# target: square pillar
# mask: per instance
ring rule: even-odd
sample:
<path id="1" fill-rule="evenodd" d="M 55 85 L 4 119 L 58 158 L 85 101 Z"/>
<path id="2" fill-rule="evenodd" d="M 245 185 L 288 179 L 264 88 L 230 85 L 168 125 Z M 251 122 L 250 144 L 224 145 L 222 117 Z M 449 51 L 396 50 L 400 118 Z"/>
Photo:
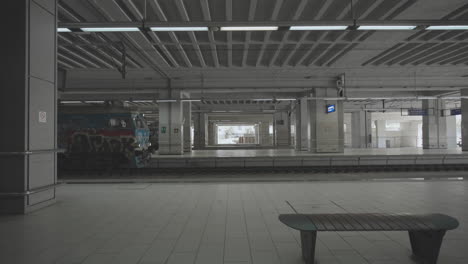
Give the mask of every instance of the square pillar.
<path id="1" fill-rule="evenodd" d="M 57 4 L 55 0 L 33 1 L 29 0 L 11 1 L 0 11 L 0 20 L 4 27 L 5 39 L 0 42 L 3 62 L 0 67 L 2 74 L 0 81 L 0 115 L 2 122 L 0 133 L 0 213 L 17 213 L 22 214 L 49 205 L 55 201 L 55 188 L 57 172 L 57 139 L 57 120 L 56 57 L 57 43 L 56 38 Z"/>
<path id="2" fill-rule="evenodd" d="M 387 140 L 386 133 L 386 120 L 377 120 L 375 121 L 376 129 L 376 137 L 375 139 L 377 148 L 385 148 L 387 147 L 386 140 Z"/>
<path id="3" fill-rule="evenodd" d="M 272 144 L 272 139 L 269 132 L 270 122 L 264 122 L 264 121 L 259 123 L 259 144 L 262 146 L 271 146 Z"/>
<path id="4" fill-rule="evenodd" d="M 365 148 L 370 147 L 370 140 L 372 132 L 371 127 L 371 113 L 366 111 L 358 111 L 352 112 L 351 121 L 351 128 L 352 140 L 351 142 L 352 148 Z"/>
<path id="5" fill-rule="evenodd" d="M 468 99 L 461 99 L 462 117 L 462 122 L 461 126 L 462 134 L 462 150 L 464 151 L 468 151 Z M 468 89 L 463 89 L 460 91 L 462 96 L 468 96 Z"/>
<path id="6" fill-rule="evenodd" d="M 183 136 L 184 140 L 183 144 L 184 148 L 184 152 L 191 152 L 192 150 L 192 136 L 191 132 L 192 114 L 191 109 L 192 105 L 191 102 L 184 102 L 183 105 L 183 117 L 184 121 L 183 130 Z"/>
<path id="7" fill-rule="evenodd" d="M 276 112 L 274 115 L 274 120 L 275 124 L 274 128 L 275 130 L 276 146 L 279 147 L 288 147 L 290 144 L 290 133 L 289 120 L 289 116 L 287 112 Z"/>
<path id="8" fill-rule="evenodd" d="M 308 98 L 302 98 L 297 101 L 298 103 L 296 106 L 296 150 L 303 151 L 308 151 L 310 142 L 309 138 L 310 134 L 310 119 L 308 103 Z"/>
<path id="9" fill-rule="evenodd" d="M 198 112 L 194 114 L 194 149 L 203 149 L 205 148 L 207 144 L 206 140 L 207 132 L 206 134 L 207 128 L 207 118 L 205 113 Z"/>
<path id="10" fill-rule="evenodd" d="M 443 110 L 445 105 L 443 100 L 437 99 L 427 99 L 422 101 L 422 108 L 427 109 L 428 115 L 423 116 L 423 149 L 447 149 L 447 137 L 446 122 L 445 118 L 441 114 L 441 110 Z"/>
<path id="11" fill-rule="evenodd" d="M 324 152 L 335 153 L 340 153 L 344 152 L 344 114 L 342 101 L 334 100 L 313 99 L 309 101 L 310 125 L 310 151 L 318 153 Z M 337 97 L 337 89 L 321 88 L 315 89 L 314 97 Z M 327 105 L 335 105 L 335 112 L 327 113 Z"/>
<path id="12" fill-rule="evenodd" d="M 184 150 L 183 144 L 184 140 L 183 138 L 184 130 L 183 123 L 184 125 L 183 118 L 182 103 L 180 100 L 180 92 L 176 91 L 170 91 L 166 93 L 160 93 L 164 98 L 162 99 L 173 99 L 175 102 L 160 102 L 159 105 L 159 149 L 158 153 L 161 155 L 179 155 L 183 154 Z"/>

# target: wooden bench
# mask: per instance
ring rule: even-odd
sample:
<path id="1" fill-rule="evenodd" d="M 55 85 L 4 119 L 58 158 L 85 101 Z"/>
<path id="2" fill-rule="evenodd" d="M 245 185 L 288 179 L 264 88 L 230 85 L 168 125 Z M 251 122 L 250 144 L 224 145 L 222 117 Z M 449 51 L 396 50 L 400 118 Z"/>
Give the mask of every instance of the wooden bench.
<path id="1" fill-rule="evenodd" d="M 345 213 L 343 214 L 281 214 L 278 219 L 286 225 L 292 228 L 300 231 L 302 252 L 303 258 L 307 264 L 314 264 L 316 238 L 317 236 L 317 231 L 408 231 L 413 254 L 422 260 L 427 264 L 436 264 L 443 237 L 446 231 L 457 228 L 459 224 L 455 218 L 446 215 L 440 214 L 412 215 L 414 214 L 381 214 L 383 213 L 367 214 Z"/>

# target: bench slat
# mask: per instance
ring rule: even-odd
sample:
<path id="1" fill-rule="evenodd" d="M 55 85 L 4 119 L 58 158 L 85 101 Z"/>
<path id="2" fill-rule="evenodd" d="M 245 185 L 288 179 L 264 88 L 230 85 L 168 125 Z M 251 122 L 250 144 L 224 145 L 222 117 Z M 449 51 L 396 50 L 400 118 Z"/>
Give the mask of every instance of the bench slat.
<path id="1" fill-rule="evenodd" d="M 383 213 L 367 214 L 290 214 L 280 215 L 280 221 L 292 228 L 303 231 L 400 231 L 404 230 L 409 231 L 423 231 L 446 230 L 455 229 L 458 225 L 458 221 L 450 216 L 439 214 L 420 215 L 404 214 L 387 214 Z"/>

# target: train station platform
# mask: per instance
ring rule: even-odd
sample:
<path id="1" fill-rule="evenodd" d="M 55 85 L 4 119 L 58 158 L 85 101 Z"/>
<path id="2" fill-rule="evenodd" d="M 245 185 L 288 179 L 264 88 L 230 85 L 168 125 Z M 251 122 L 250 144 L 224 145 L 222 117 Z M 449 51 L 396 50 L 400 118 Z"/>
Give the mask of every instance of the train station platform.
<path id="1" fill-rule="evenodd" d="M 294 150 L 290 149 L 226 150 L 195 150 L 189 153 L 182 155 L 153 155 L 149 165 L 150 168 L 244 168 L 267 167 L 273 168 L 288 167 L 308 167 L 371 166 L 396 166 L 447 165 L 468 164 L 468 152 L 462 152 L 460 148 L 450 149 L 395 148 L 382 149 L 370 148 L 372 149 L 345 149 L 345 153 L 314 153 Z"/>

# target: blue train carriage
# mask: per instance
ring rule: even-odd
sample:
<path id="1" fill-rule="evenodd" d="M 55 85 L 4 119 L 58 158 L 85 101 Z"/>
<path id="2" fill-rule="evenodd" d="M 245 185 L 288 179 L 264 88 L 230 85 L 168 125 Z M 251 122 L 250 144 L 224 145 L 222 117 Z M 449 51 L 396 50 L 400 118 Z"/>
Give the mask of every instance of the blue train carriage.
<path id="1" fill-rule="evenodd" d="M 149 140 L 150 135 L 150 131 L 143 116 L 137 112 L 130 111 L 125 109 L 92 109 L 80 107 L 75 107 L 69 108 L 65 107 L 59 112 L 58 119 L 58 146 L 67 150 L 64 155 L 65 167 L 106 167 L 110 166 L 115 167 L 140 168 L 145 167 L 148 163 L 151 156 L 149 151 L 151 144 Z"/>

